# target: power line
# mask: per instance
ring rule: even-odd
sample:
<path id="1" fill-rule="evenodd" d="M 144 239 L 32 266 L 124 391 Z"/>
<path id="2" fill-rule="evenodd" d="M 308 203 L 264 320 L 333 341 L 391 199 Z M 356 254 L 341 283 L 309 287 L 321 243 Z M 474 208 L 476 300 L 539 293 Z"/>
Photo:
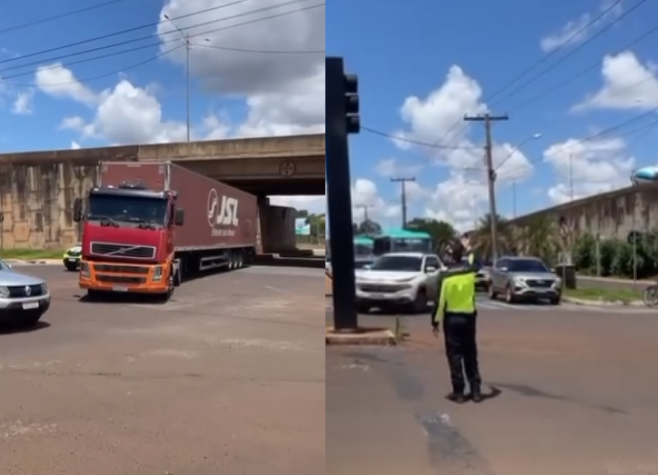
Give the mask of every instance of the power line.
<path id="1" fill-rule="evenodd" d="M 376 135 L 391 139 L 424 147 L 436 149 L 457 150 L 480 150 L 482 147 L 470 146 L 444 146 L 416 140 L 388 133 L 375 129 L 361 125 L 361 129 L 370 133 Z"/>
<path id="2" fill-rule="evenodd" d="M 502 87 L 498 89 L 492 94 L 486 97 L 483 103 L 489 103 L 519 81 L 528 75 L 534 70 L 567 46 L 580 35 L 593 26 L 620 5 L 625 0 L 617 0 L 611 4 L 598 15 L 574 32 L 555 48 L 538 60 L 523 70 L 509 81 Z M 437 142 L 437 144 L 442 142 L 446 138 L 461 125 L 463 126 L 458 133 L 463 132 L 469 125 L 463 125 L 463 121 L 460 117 L 454 123 L 441 137 Z"/>
<path id="3" fill-rule="evenodd" d="M 496 96 L 498 96 L 507 90 L 512 86 L 525 77 L 538 67 L 544 63 L 573 42 L 577 38 L 591 28 L 620 5 L 621 5 L 624 0 L 617 0 L 610 5 L 591 20 L 570 35 L 555 48 L 543 56 L 543 57 L 526 68 L 505 85 L 494 92 L 491 96 L 487 97 L 486 103 L 493 101 Z"/>
<path id="4" fill-rule="evenodd" d="M 143 25 L 100 36 L 79 41 L 31 53 L 17 57 L 0 60 L 0 65 L 53 52 L 75 47 L 118 36 L 128 33 L 157 26 L 167 20 L 165 20 Z M 46 59 L 41 59 L 30 63 L 6 67 L 1 70 L 5 71 L 18 69 L 77 56 L 131 44 L 141 41 L 151 40 L 160 37 L 156 34 L 149 35 L 95 47 Z M 309 0 L 291 0 L 286 2 L 241 13 L 195 24 L 181 29 L 188 30 L 215 24 L 222 21 L 230 20 L 282 7 L 301 3 Z M 250 0 L 238 0 L 231 3 L 201 10 L 174 18 L 175 21 L 208 12 L 240 4 Z M 237 26 L 242 26 L 245 22 L 234 25 L 230 25 L 218 30 L 212 30 L 209 32 L 221 31 Z M 162 40 L 161 44 L 180 40 L 176 37 L 169 40 Z M 293 12 L 287 12 L 283 14 L 269 16 L 267 19 L 282 16 Z M 177 33 L 175 28 L 163 34 L 167 35 Z M 202 36 L 210 33 L 205 32 L 189 36 L 193 37 Z M 260 21 L 255 19 L 252 21 Z"/>
<path id="5" fill-rule="evenodd" d="M 84 13 L 124 2 L 125 0 L 112 0 L 74 10 L 32 21 L 6 28 L 0 29 L 0 35 L 3 34 L 28 28 L 53 21 Z"/>
<path id="6" fill-rule="evenodd" d="M 601 66 L 601 62 L 597 60 L 570 77 L 523 102 L 518 106 L 511 110 L 515 112 L 520 110 L 529 106 L 558 90 L 572 83 L 576 80 L 593 70 Z M 617 55 L 625 51 L 658 32 L 658 25 L 621 47 L 614 52 L 609 56 Z M 654 78 L 650 76 L 629 86 L 613 93 L 612 96 L 617 96 L 642 84 Z"/>
<path id="7" fill-rule="evenodd" d="M 201 36 L 242 26 L 285 16 L 307 10 L 321 7 L 325 4 L 322 3 L 272 15 L 255 19 L 207 31 L 194 36 Z M 177 39 L 175 40 L 170 40 L 160 43 L 156 43 L 134 47 L 128 49 L 73 61 L 67 62 L 64 66 L 69 66 L 98 60 L 130 53 L 141 50 L 160 46 L 163 43 L 168 43 L 181 40 Z M 90 78 L 86 78 L 62 84 L 69 84 L 73 82 L 83 82 L 98 79 L 122 72 L 123 68 L 103 75 Z M 34 74 L 34 71 L 28 71 L 6 76 L 0 76 L 0 79 L 5 80 Z M 35 84 L 25 84 L 7 83 L 11 85 L 21 87 L 35 87 Z M 67 57 L 82 54 L 80 52 L 56 58 L 63 59 Z M 50 65 L 43 69 L 53 69 L 60 66 Z M 158 58 L 152 58 L 139 64 L 141 65 Z M 94 48 L 94 50 L 102 49 L 106 49 L 106 47 Z M 31 65 L 37 65 L 43 63 L 40 61 Z M 157 56 L 160 57 L 165 56 L 162 54 Z M 0 74 L 6 70 L 0 70 Z M 188 28 L 194 28 L 197 26 L 192 26 Z M 215 21 L 222 21 L 222 18 Z M 170 52 L 178 48 L 173 48 Z"/>
<path id="8" fill-rule="evenodd" d="M 633 12 L 646 2 L 648 0 L 639 0 L 638 2 L 600 30 L 556 61 L 540 71 L 540 72 L 518 86 L 498 100 L 493 102 L 492 104 L 496 104 L 512 97 L 539 79 L 577 53 L 585 47 L 607 32 L 611 28 Z"/>
<path id="9" fill-rule="evenodd" d="M 205 44 L 198 44 L 199 47 L 227 51 L 245 53 L 268 54 L 272 54 L 291 55 L 300 54 L 304 55 L 309 54 L 326 54 L 326 50 L 263 50 L 253 49 L 235 48 L 227 47 Z"/>

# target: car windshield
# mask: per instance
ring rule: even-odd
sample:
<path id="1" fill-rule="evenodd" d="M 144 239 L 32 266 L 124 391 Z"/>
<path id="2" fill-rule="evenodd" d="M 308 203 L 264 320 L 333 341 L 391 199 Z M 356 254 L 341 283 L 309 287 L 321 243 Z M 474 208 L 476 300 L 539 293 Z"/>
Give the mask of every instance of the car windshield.
<path id="1" fill-rule="evenodd" d="M 422 258 L 414 256 L 383 256 L 378 259 L 372 264 L 371 269 L 379 271 L 400 271 L 419 272 L 421 269 Z"/>
<path id="2" fill-rule="evenodd" d="M 546 266 L 540 261 L 531 259 L 526 260 L 514 260 L 510 261 L 509 267 L 509 271 L 514 272 L 520 272 L 543 273 L 550 272 Z"/>
<path id="3" fill-rule="evenodd" d="M 167 201 L 163 199 L 96 194 L 89 197 L 88 219 L 101 219 L 105 218 L 117 221 L 140 223 L 147 223 L 157 225 L 164 225 L 166 217 Z"/>

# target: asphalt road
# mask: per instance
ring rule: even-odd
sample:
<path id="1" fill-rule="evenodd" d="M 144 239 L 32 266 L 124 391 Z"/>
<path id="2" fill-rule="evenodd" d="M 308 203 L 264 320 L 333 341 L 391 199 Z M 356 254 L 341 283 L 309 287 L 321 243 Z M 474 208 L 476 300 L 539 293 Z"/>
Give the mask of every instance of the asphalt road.
<path id="1" fill-rule="evenodd" d="M 44 325 L 31 332 L 0 332 L 0 475 L 117 475 L 143 474 L 198 475 L 237 474 L 305 475 L 325 473 L 325 352 L 318 294 L 323 271 L 312 269 L 253 268 L 211 276 L 185 283 L 168 304 L 130 302 L 81 303 L 74 274 L 63 272 L 60 267 L 33 266 L 19 270 L 47 278 L 53 295 L 52 309 L 43 317 Z"/>
<path id="2" fill-rule="evenodd" d="M 481 307 L 479 319 L 479 343 L 482 374 L 494 397 L 480 405 L 457 406 L 443 399 L 450 389 L 442 342 L 430 336 L 428 315 L 402 317 L 403 326 L 411 334 L 408 343 L 398 348 L 350 348 L 330 347 L 327 353 L 327 475 L 357 475 L 362 473 L 432 475 L 643 475 L 658 474 L 658 455 L 655 450 L 658 435 L 658 377 L 654 366 L 658 356 L 658 316 L 645 312 L 629 314 L 623 308 L 616 311 L 590 311 L 567 307 L 552 310 L 510 309 L 501 307 Z M 360 315 L 360 323 L 367 326 L 393 325 L 394 315 Z"/>

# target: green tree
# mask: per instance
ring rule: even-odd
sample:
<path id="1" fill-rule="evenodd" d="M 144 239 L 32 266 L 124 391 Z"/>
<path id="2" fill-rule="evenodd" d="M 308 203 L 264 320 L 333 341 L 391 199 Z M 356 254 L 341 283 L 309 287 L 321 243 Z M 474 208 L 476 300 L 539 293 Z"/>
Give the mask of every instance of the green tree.
<path id="1" fill-rule="evenodd" d="M 546 264 L 553 265 L 560 249 L 560 244 L 558 230 L 554 220 L 546 216 L 539 216 L 530 221 L 526 226 L 516 231 L 514 239 L 516 241 L 517 251 L 525 255 L 537 257 L 541 258 Z"/>
<path id="2" fill-rule="evenodd" d="M 473 244 L 476 251 L 485 258 L 492 258 L 492 253 L 491 224 L 491 215 L 487 214 L 480 219 L 477 229 L 475 230 Z M 499 255 L 513 251 L 515 247 L 514 232 L 507 219 L 497 214 L 496 219 L 498 251 Z"/>
<path id="3" fill-rule="evenodd" d="M 408 222 L 407 228 L 414 230 L 425 232 L 431 236 L 435 246 L 440 249 L 443 245 L 456 237 L 457 233 L 454 227 L 449 223 L 444 221 L 431 219 L 415 218 Z"/>
<path id="4" fill-rule="evenodd" d="M 577 270 L 582 273 L 593 274 L 597 272 L 596 237 L 589 233 L 584 233 L 576 238 L 572 252 L 573 262 Z"/>
<path id="5" fill-rule="evenodd" d="M 382 233 L 382 228 L 380 224 L 372 220 L 368 219 L 358 224 L 357 229 L 357 234 L 378 234 Z"/>

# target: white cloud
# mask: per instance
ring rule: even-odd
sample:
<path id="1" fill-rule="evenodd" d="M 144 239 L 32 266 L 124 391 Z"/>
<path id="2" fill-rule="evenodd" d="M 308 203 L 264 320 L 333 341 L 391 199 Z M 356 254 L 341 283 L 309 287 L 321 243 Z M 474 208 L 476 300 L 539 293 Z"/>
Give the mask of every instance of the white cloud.
<path id="1" fill-rule="evenodd" d="M 600 90 L 573 107 L 571 111 L 578 111 L 588 109 L 649 109 L 658 107 L 658 80 L 655 73 L 655 66 L 651 64 L 642 64 L 632 51 L 625 51 L 616 55 L 605 56 L 602 63 L 602 72 L 603 84 Z"/>
<path id="2" fill-rule="evenodd" d="M 540 42 L 541 49 L 545 52 L 550 52 L 564 45 L 575 45 L 583 42 L 591 36 L 594 32 L 598 28 L 622 14 L 623 10 L 622 4 L 614 5 L 617 0 L 602 0 L 599 5 L 597 11 L 584 13 L 575 19 L 570 20 L 556 31 L 542 38 Z M 594 20 L 600 16 L 596 21 Z"/>
<path id="3" fill-rule="evenodd" d="M 63 119 L 59 127 L 60 129 L 64 130 L 68 130 L 81 131 L 84 129 L 85 123 L 84 119 L 78 116 L 71 117 L 67 117 Z"/>
<path id="4" fill-rule="evenodd" d="M 384 219 L 388 219 L 396 217 L 400 215 L 401 209 L 400 205 L 387 202 L 380 195 L 377 186 L 373 181 L 364 178 L 360 178 L 355 180 L 351 190 L 353 210 L 353 218 L 356 223 L 362 221 L 364 214 L 364 207 L 367 208 L 369 218 L 376 221 Z"/>
<path id="5" fill-rule="evenodd" d="M 326 213 L 326 197 L 323 195 L 319 196 L 270 196 L 270 204 L 276 206 L 282 206 L 294 208 L 298 210 L 306 210 L 310 213 L 317 214 Z"/>
<path id="6" fill-rule="evenodd" d="M 81 148 L 80 144 L 74 141 L 72 141 L 70 147 L 72 149 L 79 149 Z"/>
<path id="7" fill-rule="evenodd" d="M 217 22 L 203 27 L 189 28 L 200 21 L 198 16 L 190 16 L 175 22 L 177 26 L 186 30 L 193 38 L 190 58 L 191 72 L 208 89 L 222 94 L 246 99 L 249 110 L 246 121 L 235 132 L 240 136 L 286 135 L 324 131 L 324 54 L 270 54 L 217 50 L 213 46 L 249 50 L 272 51 L 294 51 L 325 50 L 325 15 L 324 8 L 306 10 L 267 20 L 233 28 L 227 27 L 255 19 L 295 10 L 294 6 L 280 6 L 279 0 L 254 0 L 249 2 L 231 5 L 204 14 L 203 22 Z M 182 2 L 171 0 L 161 10 L 161 20 L 165 15 L 175 19 L 198 11 L 225 5 L 224 0 L 198 0 Z M 171 23 L 165 21 L 158 26 L 163 51 L 171 49 L 173 40 L 180 36 Z M 187 59 L 182 48 L 166 56 L 183 68 Z M 261 14 L 250 14 L 229 20 L 225 19 L 273 6 Z M 224 30 L 211 32 L 220 28 Z"/>
<path id="8" fill-rule="evenodd" d="M 393 158 L 388 158 L 379 161 L 376 166 L 377 173 L 384 177 L 413 177 L 421 171 L 422 167 L 416 164 L 410 164 L 400 163 L 400 161 Z"/>
<path id="9" fill-rule="evenodd" d="M 583 141 L 576 139 L 569 139 L 561 143 L 552 145 L 544 151 L 544 161 L 553 166 L 559 178 L 559 182 L 548 190 L 548 196 L 554 203 L 558 204 L 570 201 L 573 182 L 573 198 L 577 199 L 608 191 L 628 185 L 630 176 L 635 165 L 635 159 L 626 152 L 626 144 L 622 138 L 606 138 L 596 141 Z"/>
<path id="10" fill-rule="evenodd" d="M 55 63 L 38 67 L 35 76 L 35 83 L 38 88 L 49 95 L 60 98 L 67 98 L 76 100 L 91 105 L 96 104 L 97 96 L 92 91 L 77 80 L 71 70 L 67 69 L 60 63 Z"/>
<path id="11" fill-rule="evenodd" d="M 19 115 L 30 115 L 33 111 L 32 101 L 34 95 L 33 91 L 25 91 L 18 93 L 12 107 L 12 113 Z"/>
<path id="12" fill-rule="evenodd" d="M 464 114 L 476 114 L 486 112 L 488 107 L 482 102 L 482 88 L 458 66 L 452 66 L 449 70 L 444 83 L 425 98 L 413 96 L 406 99 L 400 110 L 401 117 L 408 125 L 408 130 L 395 133 L 403 138 L 429 144 L 440 143 L 444 148 L 430 149 L 429 153 L 431 162 L 448 168 L 449 178 L 444 182 L 438 184 L 435 190 L 425 190 L 423 196 L 431 196 L 425 211 L 426 216 L 447 220 L 462 228 L 472 226 L 474 209 L 480 210 L 487 199 L 484 169 L 484 149 L 467 138 L 473 124 L 463 122 Z M 522 180 L 531 174 L 533 167 L 527 156 L 513 144 L 504 143 L 493 146 L 493 159 L 499 183 Z M 399 141 L 396 143 L 404 149 L 416 149 L 427 153 L 428 149 Z M 518 142 L 522 142 L 528 137 L 521 137 Z M 452 193 L 460 198 L 449 197 Z"/>

